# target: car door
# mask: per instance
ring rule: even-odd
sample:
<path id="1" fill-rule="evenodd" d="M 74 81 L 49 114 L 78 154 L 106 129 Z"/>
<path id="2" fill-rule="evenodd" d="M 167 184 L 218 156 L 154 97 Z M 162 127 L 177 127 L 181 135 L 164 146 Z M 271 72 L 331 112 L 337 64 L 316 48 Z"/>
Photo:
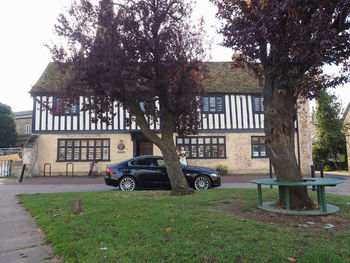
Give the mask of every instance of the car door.
<path id="1" fill-rule="evenodd" d="M 157 181 L 160 187 L 168 189 L 171 188 L 170 180 L 167 174 L 165 163 L 163 159 L 164 158 L 156 158 L 155 161 L 156 169 L 160 172 L 156 174 L 158 175 Z"/>
<path id="2" fill-rule="evenodd" d="M 131 171 L 131 173 L 142 186 L 142 187 L 149 188 L 158 188 L 160 187 L 160 183 L 159 181 L 161 177 L 162 171 L 156 166 L 155 159 L 153 158 L 141 158 L 136 160 L 135 160 L 130 163 Z"/>

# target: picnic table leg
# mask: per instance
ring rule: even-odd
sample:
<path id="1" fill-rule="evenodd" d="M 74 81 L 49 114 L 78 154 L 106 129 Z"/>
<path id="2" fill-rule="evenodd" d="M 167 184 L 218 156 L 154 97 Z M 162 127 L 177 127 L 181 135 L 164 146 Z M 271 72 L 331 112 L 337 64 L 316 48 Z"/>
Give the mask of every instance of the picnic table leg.
<path id="1" fill-rule="evenodd" d="M 286 186 L 285 189 L 285 193 L 286 209 L 289 210 L 290 210 L 290 190 L 288 186 Z"/>
<path id="2" fill-rule="evenodd" d="M 257 185 L 258 195 L 258 205 L 261 206 L 262 206 L 262 194 L 261 185 L 259 184 Z"/>
<path id="3" fill-rule="evenodd" d="M 321 187 L 319 186 L 317 186 L 317 197 L 318 205 L 321 205 Z"/>
<path id="4" fill-rule="evenodd" d="M 326 195 L 325 192 L 325 186 L 320 186 L 321 194 L 320 192 L 321 196 L 321 206 L 322 212 L 325 212 L 326 214 L 327 210 Z"/>

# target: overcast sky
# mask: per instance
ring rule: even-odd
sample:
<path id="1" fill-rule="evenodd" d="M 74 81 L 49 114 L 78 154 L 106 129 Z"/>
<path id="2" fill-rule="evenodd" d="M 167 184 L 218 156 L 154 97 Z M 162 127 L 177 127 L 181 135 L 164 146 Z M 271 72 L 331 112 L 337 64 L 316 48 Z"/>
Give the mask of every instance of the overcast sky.
<path id="1" fill-rule="evenodd" d="M 43 46 L 55 38 L 53 30 L 58 14 L 63 11 L 65 7 L 69 6 L 71 0 L 10 0 L 8 1 L 2 1 L 0 5 L 0 16 L 1 34 L 0 49 L 1 89 L 0 102 L 11 106 L 13 111 L 17 111 L 32 110 L 32 100 L 30 96 L 29 91 L 39 78 L 47 65 L 51 60 L 50 52 Z M 197 0 L 197 4 L 195 10 L 195 16 L 200 18 L 201 14 L 205 18 L 210 36 L 214 41 L 211 53 L 212 61 L 230 61 L 233 52 L 229 49 L 224 48 L 219 45 L 222 38 L 215 32 L 220 24 L 215 17 L 216 8 L 207 0 Z M 335 92 L 343 102 L 344 108 L 350 102 L 350 87 L 338 87 Z"/>

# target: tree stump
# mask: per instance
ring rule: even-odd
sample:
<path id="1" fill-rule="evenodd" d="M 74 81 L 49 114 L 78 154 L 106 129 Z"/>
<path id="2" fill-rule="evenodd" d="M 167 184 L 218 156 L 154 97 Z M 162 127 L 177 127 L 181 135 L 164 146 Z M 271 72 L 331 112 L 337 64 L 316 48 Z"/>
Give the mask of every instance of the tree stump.
<path id="1" fill-rule="evenodd" d="M 79 214 L 83 212 L 82 203 L 82 199 L 81 199 L 74 201 L 72 204 L 72 214 Z"/>

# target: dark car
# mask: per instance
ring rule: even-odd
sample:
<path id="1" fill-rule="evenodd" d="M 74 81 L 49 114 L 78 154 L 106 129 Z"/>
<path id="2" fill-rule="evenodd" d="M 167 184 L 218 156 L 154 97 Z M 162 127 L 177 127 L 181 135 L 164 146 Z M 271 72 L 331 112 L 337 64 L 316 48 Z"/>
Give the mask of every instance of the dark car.
<path id="1" fill-rule="evenodd" d="M 107 185 L 116 186 L 125 191 L 131 191 L 135 189 L 170 189 L 171 187 L 169 178 L 167 174 L 163 157 L 159 156 L 140 156 L 115 164 L 107 166 L 105 181 Z M 208 168 L 185 166 L 182 165 L 183 173 L 190 187 L 200 190 L 204 190 L 221 185 L 221 181 L 220 174 L 214 170 Z"/>

